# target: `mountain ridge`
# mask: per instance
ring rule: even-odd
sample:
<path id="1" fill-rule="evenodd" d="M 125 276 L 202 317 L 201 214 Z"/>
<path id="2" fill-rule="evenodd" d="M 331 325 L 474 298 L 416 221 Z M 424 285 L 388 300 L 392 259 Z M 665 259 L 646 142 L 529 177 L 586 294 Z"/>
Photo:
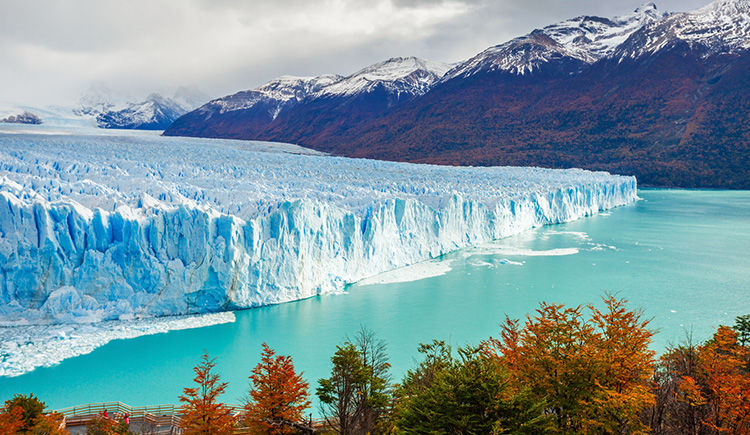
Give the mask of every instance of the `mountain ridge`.
<path id="1" fill-rule="evenodd" d="M 554 24 L 490 48 L 448 70 L 439 79 L 430 78 L 428 85 L 402 99 L 394 98 L 393 86 L 374 85 L 365 92 L 301 99 L 272 118 L 258 116 L 253 107 L 198 119 L 192 112 L 180 117 L 164 134 L 283 141 L 346 156 L 456 165 L 521 165 L 601 169 L 637 175 L 643 185 L 749 188 L 750 108 L 747 73 L 750 42 L 749 0 L 718 0 L 694 11 L 668 14 L 659 12 L 654 4 L 646 4 L 629 15 L 611 18 L 582 16 Z"/>

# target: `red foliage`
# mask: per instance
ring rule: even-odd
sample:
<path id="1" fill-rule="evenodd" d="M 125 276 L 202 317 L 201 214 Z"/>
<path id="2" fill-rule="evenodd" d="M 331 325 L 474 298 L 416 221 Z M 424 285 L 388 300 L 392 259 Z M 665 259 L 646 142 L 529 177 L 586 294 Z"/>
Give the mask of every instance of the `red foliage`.
<path id="1" fill-rule="evenodd" d="M 703 382 L 702 394 L 698 390 L 693 379 L 686 377 L 684 384 L 680 386 L 690 395 L 703 400 L 710 411 L 708 418 L 704 419 L 702 423 L 721 433 L 744 434 L 750 433 L 750 374 L 747 369 L 748 359 L 748 349 L 738 344 L 736 332 L 725 326 L 720 326 L 711 341 L 699 348 L 698 365 L 698 370 Z"/>
<path id="2" fill-rule="evenodd" d="M 260 363 L 254 368 L 250 377 L 252 384 L 250 392 L 251 401 L 246 406 L 247 413 L 245 423 L 249 427 L 263 433 L 279 434 L 296 432 L 290 423 L 297 423 L 303 421 L 303 411 L 311 405 L 308 399 L 308 383 L 304 381 L 301 375 L 296 373 L 290 356 L 277 355 L 267 344 L 263 343 L 263 350 Z"/>
<path id="3" fill-rule="evenodd" d="M 218 375 L 212 373 L 215 363 L 215 359 L 210 359 L 206 352 L 202 357 L 200 363 L 194 369 L 196 375 L 194 381 L 198 386 L 184 389 L 184 394 L 178 399 L 185 404 L 181 407 L 182 417 L 180 425 L 184 434 L 189 435 L 193 434 L 212 435 L 228 435 L 234 433 L 235 420 L 230 411 L 224 404 L 218 401 L 219 396 L 225 392 L 228 383 L 221 383 Z"/>
<path id="4" fill-rule="evenodd" d="M 23 414 L 23 409 L 20 407 L 15 407 L 8 412 L 4 412 L 0 413 L 0 433 L 7 435 L 14 435 L 20 432 L 24 425 Z"/>

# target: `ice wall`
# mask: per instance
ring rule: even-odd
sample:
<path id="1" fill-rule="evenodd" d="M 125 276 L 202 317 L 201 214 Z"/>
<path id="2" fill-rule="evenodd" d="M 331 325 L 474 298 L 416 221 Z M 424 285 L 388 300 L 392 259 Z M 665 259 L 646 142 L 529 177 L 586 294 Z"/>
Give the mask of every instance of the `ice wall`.
<path id="1" fill-rule="evenodd" d="M 456 168 L 304 155 L 293 147 L 230 141 L 149 137 L 0 135 L 0 325 L 91 321 L 221 311 L 291 301 L 341 289 L 347 283 L 473 245 L 504 237 L 535 226 L 569 221 L 636 200 L 636 179 L 599 172 L 529 168 Z"/>

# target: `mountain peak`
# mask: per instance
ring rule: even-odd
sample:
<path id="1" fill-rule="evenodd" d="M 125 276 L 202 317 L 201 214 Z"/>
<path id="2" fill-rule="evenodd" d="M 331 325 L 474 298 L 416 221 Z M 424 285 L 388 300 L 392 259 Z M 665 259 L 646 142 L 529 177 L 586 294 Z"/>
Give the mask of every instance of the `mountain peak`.
<path id="1" fill-rule="evenodd" d="M 365 92 L 369 92 L 379 85 L 383 85 L 398 94 L 403 93 L 407 94 L 420 95 L 427 91 L 430 86 L 437 81 L 450 69 L 450 65 L 444 63 L 430 61 L 415 57 L 395 57 L 384 61 L 373 64 L 362 69 L 349 76 L 345 77 L 322 90 L 322 94 L 333 95 L 351 95 Z"/>
<path id="2" fill-rule="evenodd" d="M 522 75 L 533 71 L 554 59 L 567 58 L 573 62 L 592 63 L 610 54 L 633 33 L 647 24 L 662 19 L 665 15 L 657 10 L 653 3 L 646 3 L 631 14 L 609 18 L 593 16 L 580 16 L 556 23 L 488 49 L 456 67 L 447 74 L 444 80 L 460 76 L 469 76 L 481 71 L 504 71 Z"/>
<path id="3" fill-rule="evenodd" d="M 264 84 L 260 87 L 213 100 L 199 109 L 208 115 L 216 110 L 219 114 L 233 111 L 250 109 L 256 107 L 265 112 L 273 121 L 282 111 L 303 101 L 324 97 L 347 97 L 363 93 L 369 93 L 379 86 L 386 88 L 388 92 L 397 95 L 422 95 L 451 67 L 447 64 L 425 60 L 413 57 L 394 57 L 368 66 L 348 76 L 329 74 L 311 77 L 283 75 Z"/>
<path id="4" fill-rule="evenodd" d="M 716 0 L 711 3 L 694 11 L 672 14 L 661 20 L 655 21 L 639 30 L 630 41 L 617 49 L 614 57 L 621 59 L 628 57 L 633 58 L 650 53 L 654 53 L 678 41 L 682 41 L 691 46 L 700 46 L 705 53 L 721 52 L 729 52 L 750 49 L 750 0 Z"/>
<path id="5" fill-rule="evenodd" d="M 648 2 L 635 9 L 634 12 L 636 14 L 650 14 L 655 13 L 657 12 L 657 8 L 656 4 L 652 2 Z"/>

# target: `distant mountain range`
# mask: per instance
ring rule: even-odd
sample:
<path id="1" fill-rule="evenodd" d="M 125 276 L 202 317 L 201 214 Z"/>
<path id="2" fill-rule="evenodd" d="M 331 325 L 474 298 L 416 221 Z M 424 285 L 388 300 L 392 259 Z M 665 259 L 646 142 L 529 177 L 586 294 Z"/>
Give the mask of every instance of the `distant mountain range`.
<path id="1" fill-rule="evenodd" d="M 458 165 L 534 165 L 550 167 L 583 167 L 637 175 L 641 184 L 692 187 L 750 188 L 750 0 L 718 0 L 702 8 L 686 13 L 661 13 L 650 3 L 628 15 L 612 18 L 582 16 L 554 24 L 490 48 L 465 61 L 451 65 L 410 58 L 396 58 L 367 67 L 349 76 L 281 77 L 258 88 L 215 99 L 175 120 L 163 134 L 282 141 L 346 156 Z"/>
<path id="2" fill-rule="evenodd" d="M 154 92 L 140 101 L 128 95 L 116 92 L 103 85 L 95 85 L 82 95 L 77 104 L 57 106 L 36 106 L 16 105 L 0 106 L 0 123 L 42 124 L 60 127 L 90 127 L 128 129 L 163 130 L 179 117 L 208 101 L 209 97 L 199 91 L 181 86 L 170 98 Z"/>
<path id="3" fill-rule="evenodd" d="M 76 113 L 94 117 L 98 127 L 107 128 L 157 130 L 163 130 L 179 117 L 206 102 L 209 98 L 200 92 L 192 89 L 182 87 L 178 89 L 172 97 L 166 97 L 154 92 L 141 101 L 137 102 L 117 102 L 124 98 L 117 95 L 105 87 L 94 87 L 81 97 Z"/>
<path id="4" fill-rule="evenodd" d="M 10 115 L 1 119 L 0 118 L 0 123 L 5 123 L 28 124 L 41 124 L 42 122 L 41 118 L 35 114 L 27 111 L 22 112 L 14 115 Z"/>
<path id="5" fill-rule="evenodd" d="M 451 67 L 446 64 L 411 58 L 394 58 L 365 68 L 349 76 L 329 75 L 314 77 L 282 76 L 254 90 L 244 91 L 225 97 L 213 100 L 177 120 L 164 134 L 213 137 L 254 138 L 260 137 L 276 125 L 287 125 L 291 122 L 300 122 L 297 128 L 308 119 L 311 123 L 302 131 L 297 131 L 295 136 L 307 134 L 314 135 L 322 129 L 350 128 L 372 119 L 377 115 L 384 115 L 403 102 L 410 101 L 427 93 Z"/>

